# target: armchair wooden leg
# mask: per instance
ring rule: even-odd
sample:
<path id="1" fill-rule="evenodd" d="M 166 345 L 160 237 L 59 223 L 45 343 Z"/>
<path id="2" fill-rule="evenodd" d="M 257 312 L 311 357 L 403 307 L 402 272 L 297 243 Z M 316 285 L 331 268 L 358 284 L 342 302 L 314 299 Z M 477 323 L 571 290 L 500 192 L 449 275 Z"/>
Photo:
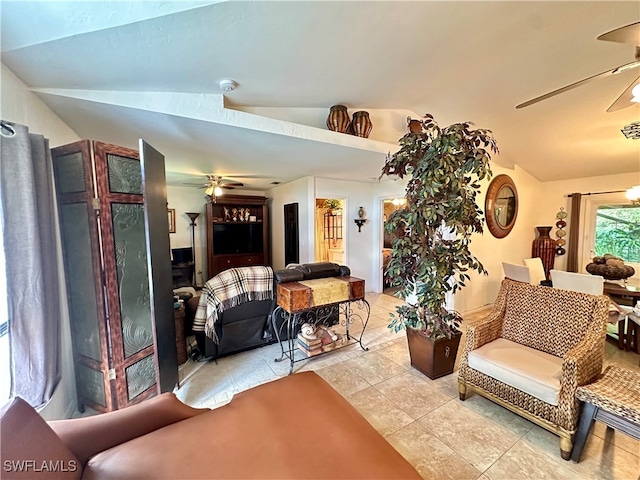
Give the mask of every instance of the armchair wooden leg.
<path id="1" fill-rule="evenodd" d="M 459 377 L 458 379 L 458 383 L 459 397 L 461 401 L 464 401 L 466 397 L 466 389 L 467 391 L 466 383 L 464 380 Z"/>
<path id="2" fill-rule="evenodd" d="M 571 436 L 567 437 L 562 435 L 560 438 L 560 451 L 562 459 L 569 461 L 572 449 L 572 445 L 573 445 Z"/>
<path id="3" fill-rule="evenodd" d="M 597 408 L 592 403 L 585 403 L 576 433 L 574 446 L 570 458 L 576 462 L 579 462 L 588 434 L 593 423 Z"/>

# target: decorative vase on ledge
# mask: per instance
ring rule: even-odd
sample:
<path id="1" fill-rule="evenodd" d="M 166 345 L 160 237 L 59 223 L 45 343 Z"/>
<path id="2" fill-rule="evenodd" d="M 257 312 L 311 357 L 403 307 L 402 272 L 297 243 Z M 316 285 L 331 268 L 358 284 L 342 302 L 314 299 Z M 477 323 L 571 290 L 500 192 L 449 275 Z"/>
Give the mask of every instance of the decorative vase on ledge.
<path id="1" fill-rule="evenodd" d="M 373 125 L 369 117 L 369 113 L 365 111 L 358 111 L 353 114 L 351 125 L 353 130 L 353 135 L 361 137 L 368 138 L 372 130 Z"/>
<path id="2" fill-rule="evenodd" d="M 532 257 L 537 257 L 541 258 L 547 280 L 550 280 L 550 271 L 554 266 L 557 245 L 554 239 L 549 236 L 552 226 L 537 226 L 538 236 L 532 243 Z"/>
<path id="3" fill-rule="evenodd" d="M 330 112 L 328 118 L 327 116 L 326 124 L 329 129 L 336 132 L 343 133 L 350 133 L 351 122 L 347 111 L 347 107 L 343 105 L 335 105 L 330 108 Z"/>

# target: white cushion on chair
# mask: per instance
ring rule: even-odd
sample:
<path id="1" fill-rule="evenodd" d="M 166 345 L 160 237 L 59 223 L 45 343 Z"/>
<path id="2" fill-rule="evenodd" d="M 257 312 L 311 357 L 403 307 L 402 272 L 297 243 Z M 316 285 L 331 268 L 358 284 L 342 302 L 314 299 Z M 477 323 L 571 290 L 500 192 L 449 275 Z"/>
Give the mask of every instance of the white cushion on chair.
<path id="1" fill-rule="evenodd" d="M 470 351 L 468 357 L 468 366 L 506 384 L 523 391 L 543 401 L 555 406 L 558 402 L 562 369 L 562 358 L 501 338 L 499 338 L 475 350 Z"/>
<path id="2" fill-rule="evenodd" d="M 556 270 L 551 270 L 550 275 L 554 288 L 591 294 L 592 295 L 602 295 L 604 287 L 604 279 L 602 276 L 569 272 L 567 272 Z"/>
<path id="3" fill-rule="evenodd" d="M 513 280 L 525 283 L 531 283 L 530 271 L 528 267 L 521 265 L 511 264 L 506 262 L 502 262 L 502 265 L 505 277 Z"/>
<path id="4" fill-rule="evenodd" d="M 529 258 L 523 260 L 524 265 L 528 267 L 530 272 L 530 278 L 531 284 L 535 285 L 539 285 L 542 281 L 546 280 L 546 274 L 541 260 L 538 256 L 534 258 Z"/>

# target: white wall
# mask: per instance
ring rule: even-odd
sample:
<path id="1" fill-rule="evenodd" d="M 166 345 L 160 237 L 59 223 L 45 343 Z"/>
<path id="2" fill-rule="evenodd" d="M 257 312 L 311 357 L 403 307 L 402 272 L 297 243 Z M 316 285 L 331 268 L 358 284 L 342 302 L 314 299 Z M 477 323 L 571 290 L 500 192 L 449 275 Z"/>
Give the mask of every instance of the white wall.
<path id="1" fill-rule="evenodd" d="M 284 204 L 298 203 L 299 249 L 299 263 L 305 263 L 312 262 L 314 258 L 314 242 L 313 238 L 315 198 L 314 177 L 306 177 L 275 187 L 266 192 L 266 196 L 271 198 L 270 207 L 271 253 L 271 263 L 274 270 L 285 268 L 284 243 Z"/>
<path id="2" fill-rule="evenodd" d="M 500 239 L 493 236 L 485 225 L 483 234 L 473 234 L 470 247 L 472 252 L 480 261 L 488 272 L 487 276 L 475 273 L 471 274 L 471 280 L 454 298 L 455 309 L 460 312 L 466 312 L 494 302 L 503 279 L 502 262 L 521 264 L 523 259 L 531 257 L 531 250 L 532 242 L 536 236 L 535 226 L 540 224 L 540 218 L 546 218 L 539 205 L 539 200 L 541 193 L 541 183 L 536 179 L 516 165 L 513 170 L 506 169 L 492 163 L 493 178 L 500 174 L 506 174 L 514 181 L 518 195 L 518 211 L 515 224 L 511 232 L 505 237 Z M 483 180 L 481 191 L 477 197 L 477 202 L 484 212 L 484 202 L 490 180 Z"/>
<path id="3" fill-rule="evenodd" d="M 511 170 L 492 164 L 493 175 L 507 174 L 514 180 L 519 195 L 519 211 L 515 227 L 507 237 L 500 239 L 493 237 L 487 229 L 482 235 L 477 234 L 472 238 L 471 249 L 488 271 L 488 276 L 474 274 L 468 285 L 455 295 L 454 302 L 456 310 L 465 312 L 493 302 L 496 298 L 503 275 L 501 262 L 521 263 L 522 259 L 530 257 L 532 241 L 535 237 L 535 226 L 539 224 L 538 219 L 542 215 L 537 207 L 540 194 L 540 182 L 519 167 Z M 382 229 L 381 200 L 405 195 L 406 181 L 399 180 L 368 184 L 316 178 L 316 197 L 321 198 L 346 198 L 344 216 L 347 235 L 345 247 L 346 261 L 354 276 L 364 278 L 367 291 L 379 292 L 381 280 L 381 257 L 380 253 Z M 360 234 L 353 220 L 357 216 L 357 210 L 360 205 L 364 206 L 369 221 L 364 225 Z M 480 206 L 484 210 L 484 200 L 490 180 L 482 181 L 482 189 L 477 198 Z"/>
<path id="4" fill-rule="evenodd" d="M 201 271 L 206 278 L 207 266 L 206 243 L 205 198 L 203 190 L 192 187 L 167 185 L 167 198 L 168 208 L 175 209 L 176 221 L 176 232 L 169 235 L 171 248 L 191 247 L 191 222 L 185 212 L 199 212 L 201 215 L 195 220 L 195 238 L 196 284 L 203 285 L 202 277 L 199 273 Z"/>
<path id="5" fill-rule="evenodd" d="M 2 65 L 0 75 L 0 117 L 4 120 L 26 125 L 31 133 L 41 134 L 49 139 L 51 148 L 80 140 L 80 137 L 27 88 L 9 69 Z M 66 294 L 61 247 L 58 242 L 59 261 L 60 301 L 60 321 L 61 325 L 60 358 L 61 379 L 50 401 L 40 412 L 45 419 L 50 420 L 69 417 L 77 407 L 74 367 L 71 342 L 69 318 L 67 308 Z M 57 239 L 61 237 L 57 232 Z"/>
<path id="6" fill-rule="evenodd" d="M 0 77 L 0 87 L 1 91 L 0 114 L 3 120 L 9 121 L 28 126 L 31 133 L 41 134 L 49 139 L 51 148 L 80 140 L 80 137 L 35 95 L 2 63 Z"/>
<path id="7" fill-rule="evenodd" d="M 407 117 L 420 118 L 414 112 L 402 109 L 394 110 L 386 109 L 353 108 L 346 104 L 350 118 L 357 111 L 363 110 L 369 112 L 369 116 L 373 126 L 369 139 L 396 144 L 398 139 L 402 137 L 407 131 Z M 276 107 L 236 106 L 230 106 L 230 108 L 245 112 L 281 120 L 314 127 L 326 130 L 326 121 L 330 111 L 330 108 L 298 108 Z"/>
<path id="8" fill-rule="evenodd" d="M 345 264 L 350 268 L 352 275 L 365 279 L 365 291 L 373 291 L 375 283 L 377 259 L 379 250 L 376 226 L 380 223 L 379 202 L 375 202 L 374 192 L 377 184 L 363 183 L 316 178 L 315 182 L 316 188 L 315 194 L 317 198 L 337 198 L 344 199 L 343 216 L 343 242 L 345 253 Z M 353 219 L 358 218 L 358 209 L 361 205 L 364 209 L 369 221 L 363 225 L 360 233 Z"/>
<path id="9" fill-rule="evenodd" d="M 535 227 L 546 214 L 540 209 L 541 183 L 517 165 L 513 170 L 504 168 L 492 163 L 493 178 L 500 174 L 510 175 L 518 189 L 519 209 L 515 226 L 507 237 L 500 239 L 493 237 L 485 226 L 483 234 L 474 234 L 471 243 L 471 251 L 480 261 L 488 272 L 488 275 L 471 274 L 471 281 L 454 296 L 454 308 L 461 313 L 469 311 L 491 303 L 495 300 L 503 277 L 501 262 L 521 263 L 523 259 L 531 256 L 531 246 L 536 232 Z M 399 181 L 388 181 L 375 185 L 375 191 L 377 210 L 375 214 L 376 221 L 380 223 L 374 228 L 377 232 L 376 255 L 381 243 L 380 236 L 382 232 L 380 205 L 382 199 L 403 196 L 406 182 Z M 478 204 L 484 212 L 484 202 L 490 180 L 483 180 L 477 199 Z"/>
<path id="10" fill-rule="evenodd" d="M 475 235 L 472 240 L 471 249 L 489 272 L 489 276 L 472 275 L 472 281 L 455 296 L 455 308 L 462 313 L 493 302 L 496 298 L 503 275 L 501 261 L 520 264 L 522 259 L 530 257 L 532 241 L 536 238 L 535 226 L 548 225 L 554 226 L 551 235 L 554 239 L 556 214 L 562 206 L 570 215 L 570 201 L 569 194 L 575 192 L 583 193 L 624 190 L 635 184 L 640 183 L 640 174 L 634 173 L 547 182 L 540 182 L 516 165 L 515 170 L 508 170 L 492 164 L 494 176 L 503 173 L 509 175 L 515 182 L 519 198 L 519 210 L 515 226 L 511 233 L 503 239 L 495 239 L 486 228 L 483 235 Z M 563 271 L 566 267 L 566 255 L 556 257 L 554 267 Z M 479 202 L 484 201 L 488 182 L 484 182 L 482 193 L 478 196 Z M 569 234 L 571 224 L 565 228 Z"/>

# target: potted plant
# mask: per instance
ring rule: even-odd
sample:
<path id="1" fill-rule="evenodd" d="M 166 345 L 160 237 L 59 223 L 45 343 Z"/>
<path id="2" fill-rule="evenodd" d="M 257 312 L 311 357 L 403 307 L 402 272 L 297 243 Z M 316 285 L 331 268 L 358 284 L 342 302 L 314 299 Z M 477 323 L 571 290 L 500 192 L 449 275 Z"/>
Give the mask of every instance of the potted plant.
<path id="1" fill-rule="evenodd" d="M 452 295 L 470 280 L 469 272 L 473 270 L 487 274 L 482 264 L 470 251 L 471 235 L 483 231 L 483 213 L 475 201 L 480 188 L 479 180 L 491 176 L 490 162 L 491 154 L 499 151 L 490 130 L 473 129 L 471 122 L 457 123 L 441 129 L 431 115 L 425 115 L 421 131 L 406 134 L 399 142 L 399 151 L 387 157 L 381 176 L 392 175 L 408 179 L 405 205 L 390 215 L 385 226 L 385 231 L 394 236 L 390 257 L 385 274 L 391 285 L 399 288 L 396 295 L 405 300 L 405 304 L 396 308 L 396 314 L 391 313 L 389 327 L 396 332 L 406 328 L 412 365 L 432 379 L 452 373 L 460 338 L 459 323 L 463 320 L 458 312 L 445 308 L 447 295 Z"/>
<path id="2" fill-rule="evenodd" d="M 323 205 L 325 209 L 330 215 L 334 215 L 335 210 L 340 210 L 342 207 L 342 201 L 339 199 L 325 199 Z"/>

